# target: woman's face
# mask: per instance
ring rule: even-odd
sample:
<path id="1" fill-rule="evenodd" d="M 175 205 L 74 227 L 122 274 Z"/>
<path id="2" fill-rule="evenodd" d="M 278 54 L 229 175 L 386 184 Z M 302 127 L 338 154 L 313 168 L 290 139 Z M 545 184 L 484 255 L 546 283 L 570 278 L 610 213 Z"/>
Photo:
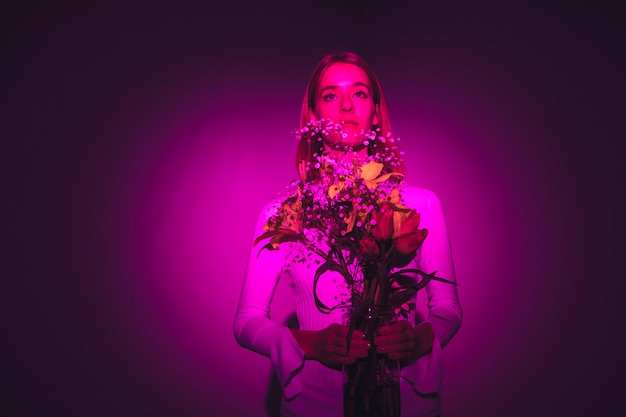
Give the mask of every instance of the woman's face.
<path id="1" fill-rule="evenodd" d="M 323 73 L 320 79 L 316 100 L 316 108 L 315 117 L 329 119 L 336 123 L 343 123 L 343 130 L 348 136 L 342 139 L 342 144 L 354 146 L 361 144 L 363 140 L 362 132 L 370 131 L 373 125 L 378 124 L 377 107 L 374 103 L 372 93 L 372 85 L 365 71 L 356 65 L 344 63 L 335 63 L 328 67 Z M 326 138 L 332 142 L 340 138 Z M 332 146 L 337 143 L 327 143 Z"/>

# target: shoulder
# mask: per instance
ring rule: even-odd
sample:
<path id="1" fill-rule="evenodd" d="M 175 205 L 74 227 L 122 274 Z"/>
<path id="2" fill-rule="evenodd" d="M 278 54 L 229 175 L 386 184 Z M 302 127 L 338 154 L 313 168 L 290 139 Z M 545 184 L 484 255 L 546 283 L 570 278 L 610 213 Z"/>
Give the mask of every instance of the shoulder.
<path id="1" fill-rule="evenodd" d="M 437 208 L 441 206 L 439 198 L 435 192 L 429 189 L 414 186 L 409 184 L 404 184 L 402 191 L 402 197 L 405 205 L 418 211 L 427 211 L 434 207 Z"/>
<path id="2" fill-rule="evenodd" d="M 445 234 L 447 229 L 444 211 L 443 207 L 437 194 L 433 190 L 408 185 L 404 185 L 402 196 L 404 204 L 411 209 L 415 209 L 420 215 L 422 227 L 427 229 L 434 234 L 440 231 Z"/>
<path id="3" fill-rule="evenodd" d="M 280 211 L 281 205 L 283 200 L 279 198 L 276 198 L 268 202 L 263 205 L 258 213 L 258 217 L 257 219 L 258 223 L 264 223 L 271 217 L 277 215 Z"/>
<path id="4" fill-rule="evenodd" d="M 282 207 L 285 202 L 285 200 L 295 195 L 297 191 L 297 182 L 293 180 L 290 184 L 285 187 L 285 189 L 276 194 L 274 198 L 269 201 L 265 202 L 261 207 L 259 214 L 259 220 L 266 220 L 273 216 L 277 215 L 280 211 Z"/>

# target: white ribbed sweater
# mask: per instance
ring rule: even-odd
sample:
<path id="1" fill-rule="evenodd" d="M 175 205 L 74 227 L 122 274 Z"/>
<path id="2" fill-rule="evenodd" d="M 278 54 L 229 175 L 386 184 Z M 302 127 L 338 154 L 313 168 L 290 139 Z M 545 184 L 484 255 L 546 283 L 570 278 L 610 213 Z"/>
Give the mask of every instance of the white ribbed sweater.
<path id="1" fill-rule="evenodd" d="M 320 330 L 333 323 L 341 323 L 341 310 L 337 309 L 329 314 L 321 313 L 315 305 L 313 294 L 313 279 L 316 266 L 294 261 L 290 245 L 282 245 L 281 250 L 273 251 L 264 250 L 258 257 L 259 246 L 251 249 L 248 264 L 234 323 L 235 338 L 243 346 L 269 357 L 283 390 L 282 416 L 313 417 L 342 417 L 342 374 L 315 361 L 304 359 L 304 353 L 286 327 L 271 320 L 269 313 L 271 301 L 279 279 L 289 279 L 300 330 Z M 443 376 L 443 359 L 442 348 L 450 341 L 461 325 L 462 313 L 456 286 L 432 280 L 416 297 L 428 297 L 424 309 L 413 311 L 410 318 L 415 324 L 428 320 L 434 329 L 435 339 L 432 351 L 401 371 L 401 405 L 403 417 L 433 417 L 439 415 L 439 392 Z M 403 192 L 404 203 L 418 212 L 421 217 L 420 228 L 428 229 L 428 235 L 412 266 L 427 272 L 437 271 L 437 276 L 456 281 L 445 217 L 439 199 L 431 190 L 406 186 Z M 329 271 L 320 278 L 317 289 L 319 298 L 327 305 L 332 306 L 347 296 L 347 290 L 342 275 Z M 270 202 L 259 216 L 254 237 L 259 236 L 274 204 Z"/>

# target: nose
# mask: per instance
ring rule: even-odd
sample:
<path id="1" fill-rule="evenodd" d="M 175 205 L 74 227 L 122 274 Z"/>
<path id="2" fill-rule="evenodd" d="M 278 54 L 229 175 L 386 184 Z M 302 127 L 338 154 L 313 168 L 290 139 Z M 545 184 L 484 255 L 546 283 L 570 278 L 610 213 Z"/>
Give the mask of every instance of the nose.
<path id="1" fill-rule="evenodd" d="M 341 104 L 341 111 L 344 112 L 351 112 L 353 109 L 352 101 L 350 97 L 348 96 L 347 96 L 343 98 Z"/>

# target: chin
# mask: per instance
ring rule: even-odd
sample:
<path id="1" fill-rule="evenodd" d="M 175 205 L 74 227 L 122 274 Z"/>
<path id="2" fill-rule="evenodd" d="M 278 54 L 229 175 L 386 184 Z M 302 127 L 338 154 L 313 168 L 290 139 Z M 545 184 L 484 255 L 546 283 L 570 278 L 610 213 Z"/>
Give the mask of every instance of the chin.
<path id="1" fill-rule="evenodd" d="M 345 147 L 349 147 L 353 149 L 354 150 L 358 150 L 364 147 L 364 141 L 359 137 L 360 138 L 354 137 L 348 137 L 343 140 L 343 141 L 330 144 L 331 148 L 338 149 L 342 149 Z"/>
<path id="2" fill-rule="evenodd" d="M 362 141 L 364 136 L 365 136 L 363 130 L 357 126 L 353 126 L 346 128 L 345 125 L 342 131 L 347 134 L 346 141 Z"/>

